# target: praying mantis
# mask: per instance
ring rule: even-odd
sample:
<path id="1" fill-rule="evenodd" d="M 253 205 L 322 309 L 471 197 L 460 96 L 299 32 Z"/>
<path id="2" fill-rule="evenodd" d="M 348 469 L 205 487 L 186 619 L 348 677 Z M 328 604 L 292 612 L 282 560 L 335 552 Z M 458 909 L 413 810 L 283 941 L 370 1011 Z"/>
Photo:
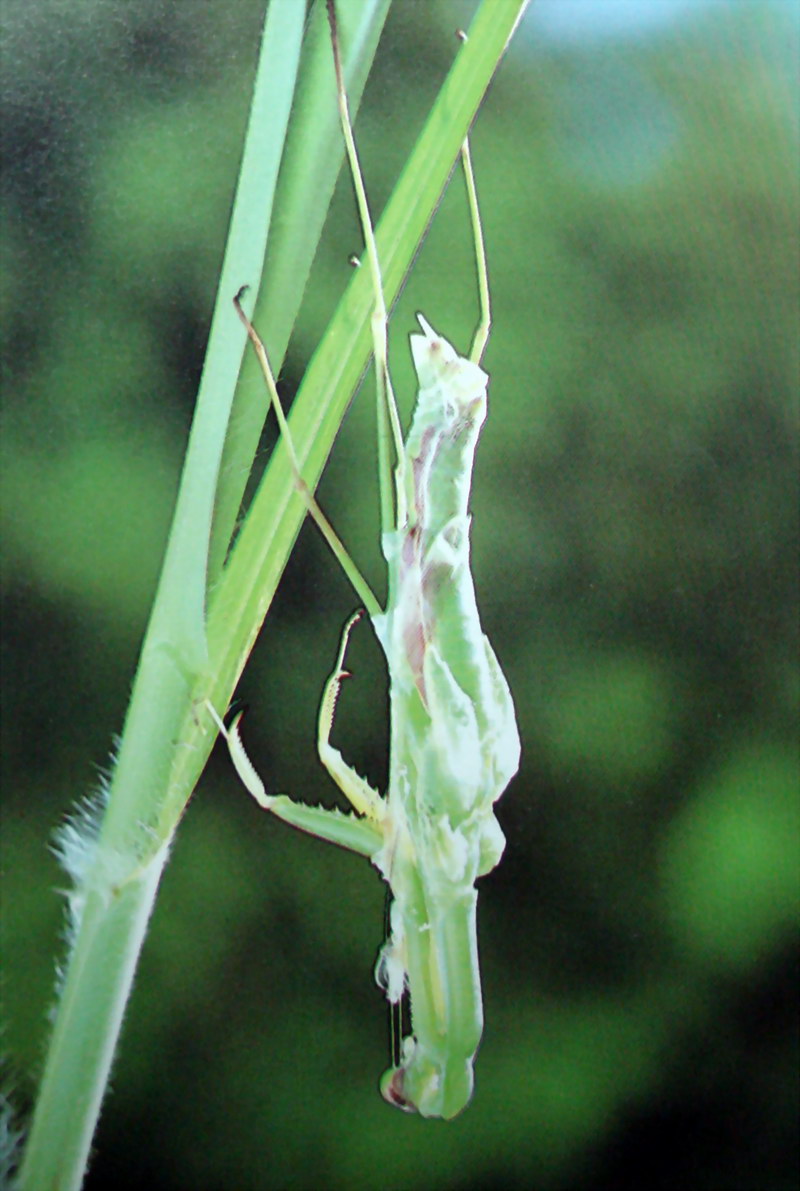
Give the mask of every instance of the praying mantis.
<path id="1" fill-rule="evenodd" d="M 335 664 L 320 703 L 317 744 L 320 760 L 351 806 L 346 812 L 300 803 L 285 795 L 269 795 L 240 742 L 238 714 L 228 729 L 210 704 L 209 709 L 226 742 L 239 777 L 259 805 L 291 825 L 370 859 L 391 890 L 390 931 L 378 955 L 374 976 L 396 1011 L 407 992 L 411 1002 L 411 1027 L 379 1085 L 387 1102 L 425 1117 L 452 1119 L 471 1101 L 475 1060 L 484 1026 L 476 930 L 477 880 L 498 865 L 506 843 L 493 808 L 519 767 L 520 744 L 511 692 L 492 648 L 482 630 L 470 568 L 469 499 L 476 445 L 487 411 L 487 374 L 479 364 L 489 335 L 490 301 L 482 231 L 468 143 L 463 144 L 462 155 L 475 247 L 482 316 L 468 356 L 463 358 L 420 314 L 410 344 L 419 390 L 410 428 L 404 440 L 388 368 L 387 315 L 371 218 L 351 125 L 343 77 L 333 0 L 327 0 L 340 117 L 374 290 L 373 343 L 376 376 L 382 550 L 388 571 L 388 599 L 382 608 L 302 478 L 265 347 L 241 306 L 241 290 L 234 303 L 259 360 L 291 462 L 296 486 L 362 604 L 385 655 L 390 679 L 390 766 L 387 792 L 384 796 L 349 766 L 330 739 L 350 633 L 363 612 L 359 609 L 345 624 Z"/>

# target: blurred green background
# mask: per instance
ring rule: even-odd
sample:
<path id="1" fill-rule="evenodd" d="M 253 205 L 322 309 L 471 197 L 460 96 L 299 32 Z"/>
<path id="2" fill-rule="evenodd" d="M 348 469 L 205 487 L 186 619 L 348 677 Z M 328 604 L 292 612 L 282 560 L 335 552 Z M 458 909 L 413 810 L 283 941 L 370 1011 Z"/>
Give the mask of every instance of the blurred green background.
<path id="1" fill-rule="evenodd" d="M 481 884 L 480 933 L 487 1024 L 472 1107 L 447 1126 L 391 1112 L 376 1092 L 387 1057 L 386 1010 L 370 974 L 382 932 L 384 888 L 367 864 L 267 820 L 245 796 L 219 751 L 180 828 L 142 959 L 86 1186 L 219 1189 L 274 1188 L 791 1188 L 796 1181 L 798 884 L 797 417 L 797 10 L 791 0 L 534 0 L 475 127 L 474 150 L 494 291 L 490 410 L 474 481 L 474 564 L 482 617 L 516 695 L 524 763 L 498 809 L 509 843 L 502 866 Z M 29 1107 L 43 1056 L 62 932 L 61 873 L 48 847 L 56 824 L 96 783 L 120 727 L 163 549 L 200 370 L 255 65 L 262 0 L 6 1 L 2 95 L 3 579 L 3 1045 L 16 1105 Z M 254 760 L 273 786 L 313 801 L 336 801 L 314 753 L 316 708 L 353 595 L 313 529 L 306 528 L 238 693 L 252 706 L 245 730 Z M 469 22 L 471 3 L 395 0 L 356 130 L 372 203 L 379 212 L 454 54 L 453 30 Z M 407 340 L 417 308 L 463 350 L 478 310 L 463 189 L 456 177 L 392 321 L 393 376 L 407 415 L 412 398 Z M 322 485 L 321 500 L 370 579 L 380 585 L 371 388 L 354 403 Z M 386 768 L 385 676 L 377 647 L 364 627 L 354 639 L 335 740 L 361 771 L 382 784 Z M 283 377 L 291 394 L 336 300 L 360 238 L 349 185 L 340 185 Z"/>

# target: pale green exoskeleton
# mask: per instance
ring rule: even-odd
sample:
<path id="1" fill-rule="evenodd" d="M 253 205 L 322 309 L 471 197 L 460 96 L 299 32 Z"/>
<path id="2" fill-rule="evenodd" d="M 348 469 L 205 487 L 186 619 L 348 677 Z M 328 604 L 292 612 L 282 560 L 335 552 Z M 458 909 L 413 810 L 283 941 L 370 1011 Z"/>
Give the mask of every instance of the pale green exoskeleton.
<path id="1" fill-rule="evenodd" d="M 215 713 L 240 777 L 258 803 L 292 825 L 368 857 L 386 879 L 392 894 L 389 937 L 380 951 L 375 975 L 393 1006 L 409 993 L 412 1030 L 380 1084 L 387 1101 L 427 1117 L 453 1118 L 472 1096 L 474 1059 L 482 1035 L 483 1017 L 476 933 L 477 878 L 494 869 L 505 844 L 493 807 L 519 766 L 520 746 L 511 694 L 492 647 L 482 631 L 470 568 L 468 507 L 475 450 L 487 409 L 487 375 L 478 364 L 488 335 L 488 289 L 469 153 L 465 144 L 463 157 L 475 233 L 483 316 L 469 358 L 462 357 L 421 317 L 410 346 L 420 388 L 409 434 L 403 441 L 386 365 L 386 318 L 374 239 L 350 125 L 340 67 L 332 0 L 328 0 L 343 128 L 376 291 L 375 348 L 381 442 L 379 446 L 383 518 L 382 549 L 388 568 L 388 600 L 383 610 L 295 470 L 311 514 L 344 567 L 366 609 L 386 657 L 390 679 L 390 768 L 385 798 L 348 766 L 329 738 L 349 634 L 359 612 L 349 620 L 320 707 L 318 745 L 321 760 L 354 809 L 346 813 L 300 804 L 285 795 L 268 796 L 239 739 L 237 718 L 227 731 Z M 258 352 L 283 434 L 288 433 L 264 347 L 237 300 L 237 309 Z"/>

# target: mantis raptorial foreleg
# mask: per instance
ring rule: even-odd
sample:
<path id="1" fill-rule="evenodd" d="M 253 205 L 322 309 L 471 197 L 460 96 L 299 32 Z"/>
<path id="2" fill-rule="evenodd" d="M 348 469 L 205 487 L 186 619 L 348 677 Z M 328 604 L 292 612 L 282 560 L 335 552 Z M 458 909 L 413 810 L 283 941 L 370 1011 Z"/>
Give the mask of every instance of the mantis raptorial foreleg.
<path id="1" fill-rule="evenodd" d="M 237 719 L 227 731 L 212 708 L 213 717 L 225 735 L 239 776 L 259 804 L 293 825 L 369 857 L 391 887 L 390 933 L 376 964 L 376 978 L 396 1010 L 406 990 L 410 996 L 412 1028 L 380 1083 L 383 1095 L 391 1104 L 432 1117 L 453 1118 L 470 1100 L 483 1021 L 476 930 L 476 878 L 490 871 L 501 857 L 505 841 L 492 807 L 518 768 L 520 747 L 512 699 L 505 677 L 481 627 L 470 568 L 468 504 L 475 450 L 487 407 L 487 375 L 479 365 L 490 327 L 489 291 L 481 227 L 468 143 L 461 150 L 476 251 L 481 317 L 468 358 L 463 357 L 419 315 L 420 330 L 410 340 L 420 390 L 408 435 L 404 440 L 387 364 L 387 318 L 375 239 L 353 137 L 341 69 L 333 0 L 327 0 L 343 133 L 361 220 L 375 297 L 372 325 L 377 382 L 379 466 L 383 552 L 388 568 L 388 600 L 383 610 L 304 482 L 265 349 L 236 296 L 236 307 L 260 360 L 300 494 L 365 607 L 386 656 L 390 679 L 391 739 L 389 785 L 384 798 L 348 765 L 329 739 L 349 634 L 359 614 L 348 620 L 319 711 L 318 745 L 321 761 L 354 808 L 346 814 L 267 794 L 240 742 Z"/>
<path id="2" fill-rule="evenodd" d="M 343 630 L 336 665 L 325 687 L 319 710 L 317 746 L 320 760 L 334 781 L 344 793 L 356 812 L 379 825 L 383 820 L 386 804 L 381 795 L 375 790 L 349 765 L 343 760 L 341 752 L 330 744 L 330 737 L 341 681 L 350 674 L 343 667 L 349 636 L 354 624 L 361 618 L 361 609 L 350 617 Z"/>
<path id="3" fill-rule="evenodd" d="M 210 713 L 226 741 L 238 775 L 249 792 L 260 806 L 295 827 L 372 858 L 384 843 L 381 825 L 386 805 L 385 800 L 353 769 L 343 760 L 341 753 L 330 744 L 330 734 L 339 686 L 348 673 L 343 667 L 350 631 L 361 615 L 360 611 L 350 617 L 344 628 L 334 669 L 327 681 L 321 702 L 318 723 L 318 750 L 321 762 L 347 798 L 357 815 L 299 803 L 285 795 L 269 795 L 241 742 L 239 726 L 242 714 L 238 712 L 227 729 L 211 704 L 207 704 Z"/>

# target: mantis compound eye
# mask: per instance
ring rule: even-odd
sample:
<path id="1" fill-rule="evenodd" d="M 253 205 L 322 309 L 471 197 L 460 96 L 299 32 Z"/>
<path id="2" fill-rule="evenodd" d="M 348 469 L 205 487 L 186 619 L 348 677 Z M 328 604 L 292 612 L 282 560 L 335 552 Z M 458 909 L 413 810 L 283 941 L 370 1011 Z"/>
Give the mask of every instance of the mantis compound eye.
<path id="1" fill-rule="evenodd" d="M 380 1081 L 380 1091 L 384 1100 L 391 1105 L 405 1112 L 412 1113 L 417 1111 L 413 1103 L 405 1097 L 403 1090 L 405 1072 L 402 1067 L 392 1068 L 385 1072 Z"/>

